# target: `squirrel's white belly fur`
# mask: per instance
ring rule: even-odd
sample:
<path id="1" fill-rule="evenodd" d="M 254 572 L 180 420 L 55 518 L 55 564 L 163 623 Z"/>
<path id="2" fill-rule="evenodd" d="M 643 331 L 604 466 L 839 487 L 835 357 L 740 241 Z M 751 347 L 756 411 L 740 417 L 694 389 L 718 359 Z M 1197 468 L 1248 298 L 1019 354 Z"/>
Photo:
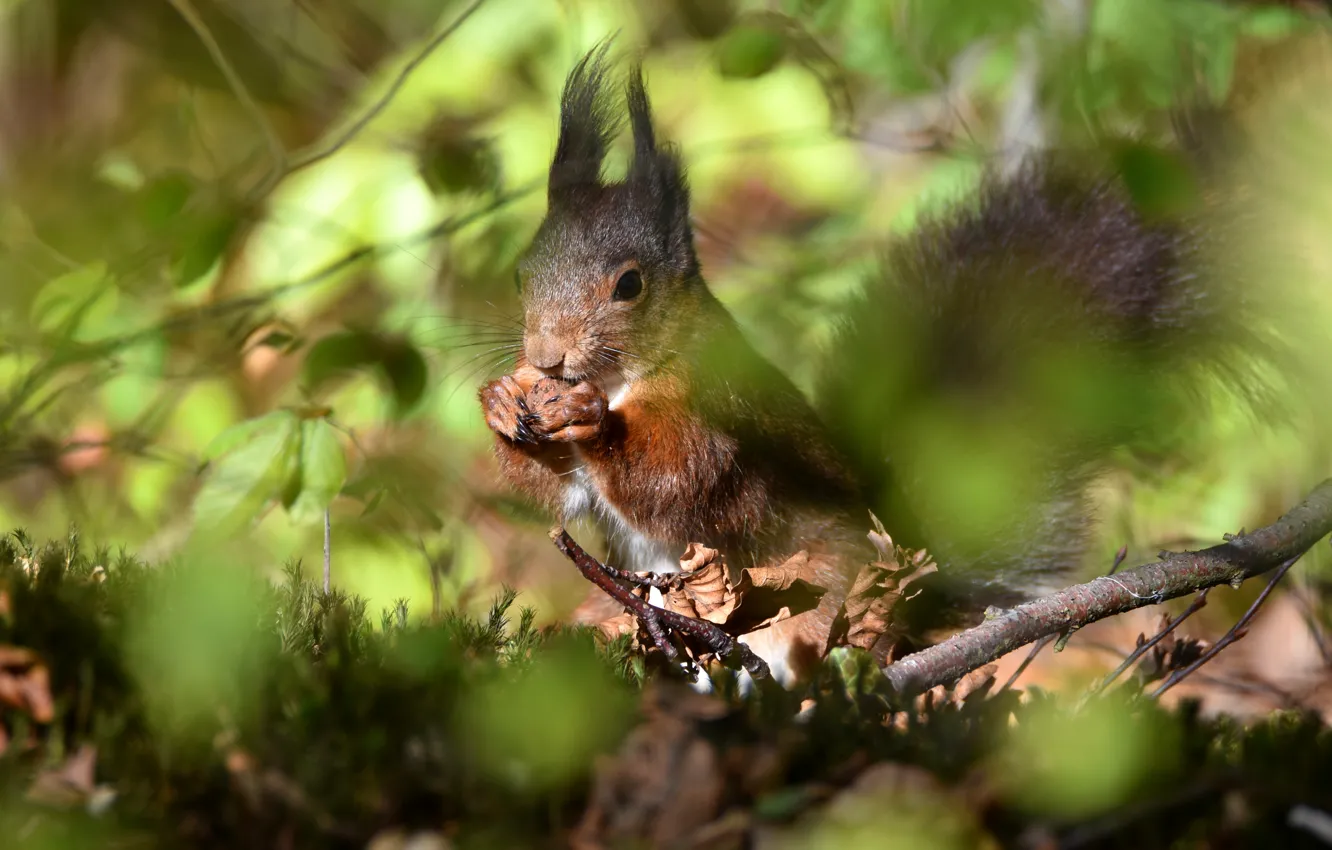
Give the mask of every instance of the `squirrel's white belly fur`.
<path id="1" fill-rule="evenodd" d="M 688 542 L 659 541 L 649 537 L 633 526 L 603 495 L 582 466 L 577 466 L 569 476 L 563 490 L 563 513 L 566 520 L 589 515 L 595 521 L 621 562 L 610 564 L 620 569 L 638 572 L 648 571 L 666 573 L 680 571 L 678 560 Z M 582 456 L 575 447 L 575 463 L 581 464 Z"/>
<path id="2" fill-rule="evenodd" d="M 610 564 L 618 568 L 638 572 L 679 572 L 678 559 L 689 541 L 663 541 L 649 538 L 631 524 L 603 495 L 585 470 L 582 453 L 574 446 L 575 467 L 564 486 L 562 508 L 566 519 L 589 515 L 595 520 L 621 562 Z M 616 373 L 598 381 L 608 400 L 608 408 L 613 411 L 620 407 L 630 394 L 634 384 Z"/>
<path id="3" fill-rule="evenodd" d="M 662 541 L 648 537 L 630 523 L 604 496 L 586 471 L 581 452 L 574 446 L 575 467 L 567 478 L 563 488 L 562 510 L 565 520 L 588 516 L 594 520 L 614 552 L 622 561 L 611 566 L 635 572 L 675 573 L 680 570 L 679 559 L 690 541 Z M 769 647 L 761 639 L 750 646 L 766 661 L 777 681 L 788 685 L 794 676 L 781 647 Z M 609 400 L 608 408 L 614 410 L 625 400 L 632 388 L 632 383 L 619 379 L 602 386 Z M 694 685 L 701 690 L 710 690 L 711 683 L 705 674 L 700 673 L 700 678 Z M 662 604 L 661 591 L 652 587 L 648 601 L 658 605 Z M 742 674 L 742 686 L 751 686 L 748 674 Z M 749 645 L 747 635 L 739 639 Z"/>

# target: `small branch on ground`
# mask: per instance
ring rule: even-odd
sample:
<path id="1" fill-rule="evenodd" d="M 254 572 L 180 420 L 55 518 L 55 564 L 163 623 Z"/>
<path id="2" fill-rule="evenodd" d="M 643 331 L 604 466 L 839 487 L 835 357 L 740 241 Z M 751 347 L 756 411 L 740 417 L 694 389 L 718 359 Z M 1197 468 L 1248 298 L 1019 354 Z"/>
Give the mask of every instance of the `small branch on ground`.
<path id="1" fill-rule="evenodd" d="M 326 507 L 323 517 L 323 591 L 326 596 L 331 592 L 331 518 L 330 511 Z"/>
<path id="2" fill-rule="evenodd" d="M 1266 586 L 1240 620 L 1210 648 L 1195 661 L 1182 669 L 1176 671 L 1152 693 L 1153 698 L 1157 698 L 1216 656 L 1224 649 L 1247 634 L 1248 625 L 1276 586 L 1298 559 L 1298 555 L 1286 561 L 1279 567 Z"/>
<path id="3" fill-rule="evenodd" d="M 1332 480 L 1323 482 L 1303 501 L 1270 526 L 1229 538 L 1225 543 L 1198 552 L 1162 553 L 1159 561 L 1082 584 L 1010 609 L 951 639 L 888 665 L 883 672 L 894 690 L 910 696 L 953 681 L 1007 653 L 1049 635 L 1070 632 L 1099 620 L 1226 583 L 1236 587 L 1246 580 L 1294 561 L 1332 531 Z"/>
<path id="4" fill-rule="evenodd" d="M 705 620 L 687 617 L 650 604 L 616 580 L 621 571 L 608 568 L 581 548 L 560 525 L 548 533 L 558 549 L 576 565 L 582 575 L 635 615 L 646 629 L 654 644 L 669 659 L 676 659 L 680 654 L 671 640 L 671 633 L 676 633 L 685 639 L 700 643 L 719 658 L 725 658 L 736 652 L 743 667 L 756 680 L 770 676 L 766 663 L 743 644 L 715 624 Z"/>
<path id="5" fill-rule="evenodd" d="M 1118 667 L 1109 674 L 1105 678 L 1095 690 L 1100 691 L 1105 689 L 1144 655 L 1177 629 L 1184 621 L 1206 606 L 1207 598 L 1211 588 L 1205 588 L 1200 592 L 1186 609 L 1162 628 L 1149 640 L 1141 640 L 1137 647 L 1130 653 Z"/>

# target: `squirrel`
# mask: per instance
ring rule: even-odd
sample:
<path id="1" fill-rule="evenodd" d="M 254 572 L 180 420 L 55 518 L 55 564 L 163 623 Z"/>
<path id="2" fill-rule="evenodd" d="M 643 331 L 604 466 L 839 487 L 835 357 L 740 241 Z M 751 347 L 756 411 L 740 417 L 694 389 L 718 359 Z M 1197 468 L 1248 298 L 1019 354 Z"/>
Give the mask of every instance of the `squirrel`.
<path id="1" fill-rule="evenodd" d="M 547 213 L 517 268 L 525 321 L 514 372 L 482 386 L 479 396 L 502 475 L 511 484 L 565 518 L 588 514 L 606 535 L 611 564 L 634 571 L 672 572 L 691 541 L 719 549 L 731 568 L 782 563 L 795 552 L 809 552 L 813 583 L 827 589 L 815 607 L 741 638 L 786 684 L 808 675 L 819 660 L 851 580 L 869 556 L 867 508 L 876 511 L 895 540 L 930 552 L 940 566 L 924 583 L 932 603 L 911 604 L 913 632 L 961 623 L 983 611 L 1060 586 L 1083 561 L 1092 524 L 1085 494 L 1095 475 L 1123 448 L 1150 444 L 1197 400 L 1202 372 L 1220 372 L 1240 383 L 1255 333 L 1222 278 L 1204 269 L 1205 227 L 1141 211 L 1112 168 L 1079 159 L 1040 154 L 1007 175 L 991 174 L 975 194 L 884 247 L 879 267 L 845 311 L 813 402 L 753 347 L 704 281 L 691 230 L 689 189 L 679 151 L 658 139 L 640 67 L 630 71 L 624 91 L 633 154 L 624 180 L 606 181 L 601 170 L 619 123 L 604 45 L 586 54 L 568 74 L 561 99 L 558 140 L 549 172 Z M 1011 498 L 985 518 L 949 494 L 974 486 L 972 448 L 979 457 L 1016 457 Z M 947 462 L 937 464 L 940 422 L 947 433 Z"/>

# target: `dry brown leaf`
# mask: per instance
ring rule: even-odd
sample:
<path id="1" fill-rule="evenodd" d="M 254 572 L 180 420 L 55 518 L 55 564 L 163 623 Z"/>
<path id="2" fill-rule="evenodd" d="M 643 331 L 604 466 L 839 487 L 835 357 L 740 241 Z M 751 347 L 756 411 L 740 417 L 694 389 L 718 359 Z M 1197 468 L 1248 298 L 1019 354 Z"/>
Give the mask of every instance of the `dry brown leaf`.
<path id="1" fill-rule="evenodd" d="M 49 670 L 31 650 L 10 646 L 0 646 L 0 706 L 6 706 L 26 712 L 38 723 L 50 723 L 54 717 L 54 704 L 50 689 Z"/>
<path id="2" fill-rule="evenodd" d="M 1176 671 L 1187 667 L 1203 655 L 1212 644 L 1207 641 L 1172 632 L 1170 636 L 1156 644 L 1137 664 L 1135 674 L 1144 686 L 1159 680 Z M 1168 625 L 1171 619 L 1168 614 L 1162 614 L 1160 627 L 1163 631 Z M 1138 641 L 1140 645 L 1146 641 L 1145 635 L 1139 635 Z"/>
<path id="3" fill-rule="evenodd" d="M 637 618 L 631 612 L 625 611 L 615 616 L 604 620 L 597 624 L 597 628 L 608 641 L 613 641 L 626 634 L 636 634 L 639 626 Z"/>
<path id="4" fill-rule="evenodd" d="M 59 767 L 43 771 L 36 777 L 26 796 L 29 801 L 52 806 L 69 807 L 80 805 L 87 801 L 95 792 L 94 775 L 97 753 L 95 746 L 84 744 Z"/>
<path id="5" fill-rule="evenodd" d="M 879 553 L 879 559 L 863 566 L 854 581 L 833 628 L 828 647 L 847 645 L 870 651 L 886 634 L 895 641 L 897 636 L 891 634 L 894 607 L 903 599 L 908 597 L 908 586 L 916 580 L 938 570 L 926 550 L 910 550 L 896 545 L 876 517 L 870 514 L 874 527 L 867 535 Z"/>
<path id="6" fill-rule="evenodd" d="M 703 619 L 724 626 L 733 634 L 746 634 L 772 625 L 814 606 L 825 589 L 819 582 L 820 573 L 835 569 L 834 559 L 828 556 L 813 556 L 802 550 L 780 564 L 744 568 L 735 582 L 731 581 L 724 557 L 719 551 L 691 542 L 680 562 L 682 571 L 677 582 L 665 593 L 666 608 L 683 615 Z"/>
<path id="7" fill-rule="evenodd" d="M 691 541 L 680 560 L 681 578 L 665 593 L 665 604 L 668 609 L 686 616 L 702 619 L 724 625 L 741 602 L 741 595 L 730 583 L 724 558 L 719 551 Z"/>

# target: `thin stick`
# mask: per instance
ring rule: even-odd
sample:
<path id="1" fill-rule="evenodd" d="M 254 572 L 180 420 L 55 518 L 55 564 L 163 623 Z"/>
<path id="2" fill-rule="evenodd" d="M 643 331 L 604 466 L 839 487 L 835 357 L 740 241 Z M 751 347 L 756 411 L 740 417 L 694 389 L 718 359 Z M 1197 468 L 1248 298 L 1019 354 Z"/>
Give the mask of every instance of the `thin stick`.
<path id="1" fill-rule="evenodd" d="M 308 167 L 331 156 L 351 141 L 376 117 L 383 111 L 417 68 L 474 13 L 482 6 L 485 0 L 475 0 L 452 23 L 432 38 L 402 69 L 389 86 L 388 91 L 339 136 L 321 148 L 299 154 L 289 165 L 287 174 Z"/>
<path id="2" fill-rule="evenodd" d="M 323 518 L 323 591 L 326 596 L 331 592 L 331 519 L 330 512 L 326 507 Z"/>
<path id="3" fill-rule="evenodd" d="M 1304 500 L 1271 525 L 1232 537 L 1222 544 L 1197 552 L 1163 553 L 1158 561 L 1077 585 L 998 614 L 948 640 L 901 659 L 884 668 L 884 676 L 899 694 L 912 695 L 955 681 L 967 673 L 1047 635 L 1064 633 L 1121 613 L 1198 592 L 1204 588 L 1222 584 L 1236 585 L 1301 555 L 1332 531 L 1332 479 L 1319 485 Z"/>
<path id="4" fill-rule="evenodd" d="M 1152 697 L 1157 698 L 1216 656 L 1224 649 L 1244 636 L 1247 632 L 1247 625 L 1251 621 L 1277 584 L 1295 563 L 1298 557 L 1287 560 L 1279 567 L 1266 586 L 1245 614 L 1228 632 L 1200 657 L 1189 666 L 1175 672 L 1159 687 L 1153 692 Z"/>
<path id="5" fill-rule="evenodd" d="M 1027 656 L 999 690 L 1002 691 L 1011 688 L 1025 671 L 1042 649 L 1056 639 L 1058 635 L 1047 635 L 1035 643 Z"/>
<path id="6" fill-rule="evenodd" d="M 205 22 L 200 16 L 190 0 L 168 0 L 171 4 L 193 30 L 226 80 L 230 88 L 259 128 L 265 139 L 272 161 L 270 171 L 261 185 L 260 195 L 266 195 L 268 191 L 286 172 L 287 155 L 284 147 L 272 125 L 228 59 Z"/>
<path id="7" fill-rule="evenodd" d="M 1128 551 L 1128 545 L 1124 544 L 1116 553 L 1111 568 L 1107 574 L 1113 576 L 1120 568 L 1126 560 Z"/>
<path id="8" fill-rule="evenodd" d="M 651 605 L 617 582 L 601 563 L 589 554 L 571 538 L 563 527 L 557 526 L 551 529 L 549 536 L 562 553 L 574 563 L 582 575 L 634 614 L 643 623 L 654 643 L 671 659 L 679 654 L 668 638 L 667 630 L 673 630 L 702 643 L 712 652 L 722 658 L 737 652 L 742 666 L 756 680 L 768 677 L 770 672 L 766 663 L 742 643 L 713 623 L 689 617 Z"/>
<path id="9" fill-rule="evenodd" d="M 1137 661 L 1140 657 L 1159 643 L 1192 615 L 1206 606 L 1207 597 L 1211 588 L 1206 588 L 1200 592 L 1186 609 L 1171 621 L 1152 638 L 1136 647 L 1115 670 L 1108 674 L 1095 690 L 1097 692 L 1104 690 Z"/>

